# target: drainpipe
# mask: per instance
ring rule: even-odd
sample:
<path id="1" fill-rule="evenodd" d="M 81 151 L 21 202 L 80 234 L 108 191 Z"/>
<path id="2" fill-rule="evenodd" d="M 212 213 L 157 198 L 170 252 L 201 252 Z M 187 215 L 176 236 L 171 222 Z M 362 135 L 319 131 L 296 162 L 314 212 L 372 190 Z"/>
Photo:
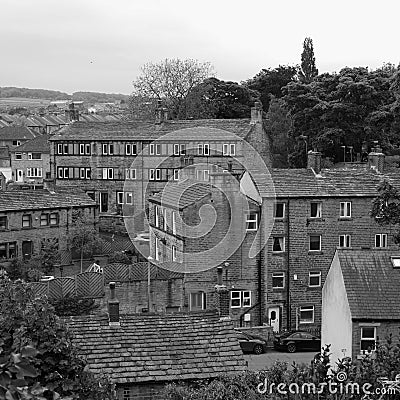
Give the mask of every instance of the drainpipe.
<path id="1" fill-rule="evenodd" d="M 260 214 L 259 218 L 260 224 L 260 236 L 259 234 L 260 239 L 259 242 L 260 248 L 258 260 L 258 291 L 259 313 L 259 326 L 262 326 L 263 303 L 262 292 L 262 262 L 265 249 L 262 245 L 263 241 L 262 242 L 263 229 L 264 225 L 262 221 L 262 204 L 261 202 L 260 210 Z"/>
<path id="2" fill-rule="evenodd" d="M 287 238 L 286 242 L 287 248 L 287 299 L 287 330 L 290 331 L 291 327 L 291 309 L 290 288 L 290 281 L 291 277 L 290 270 L 290 218 L 289 220 L 290 215 L 289 213 L 290 207 L 290 200 L 291 199 L 287 198 L 287 208 L 286 212 L 287 224 Z"/>

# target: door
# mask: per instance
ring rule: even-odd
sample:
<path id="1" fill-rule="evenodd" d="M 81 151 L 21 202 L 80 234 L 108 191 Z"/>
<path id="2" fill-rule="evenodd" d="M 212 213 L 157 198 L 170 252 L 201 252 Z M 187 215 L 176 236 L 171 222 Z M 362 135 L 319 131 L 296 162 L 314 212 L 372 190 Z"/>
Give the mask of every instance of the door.
<path id="1" fill-rule="evenodd" d="M 23 170 L 21 169 L 17 169 L 16 172 L 16 181 L 19 182 L 23 182 Z"/>
<path id="2" fill-rule="evenodd" d="M 22 254 L 24 259 L 30 259 L 33 252 L 33 245 L 32 241 L 23 241 L 22 244 Z"/>
<path id="3" fill-rule="evenodd" d="M 273 332 L 279 332 L 280 328 L 280 315 L 279 317 L 280 312 L 280 308 L 278 307 L 272 307 L 268 309 L 268 317 L 269 325 L 273 328 Z"/>
<path id="4" fill-rule="evenodd" d="M 100 192 L 100 211 L 101 213 L 105 213 L 108 212 L 108 192 Z"/>

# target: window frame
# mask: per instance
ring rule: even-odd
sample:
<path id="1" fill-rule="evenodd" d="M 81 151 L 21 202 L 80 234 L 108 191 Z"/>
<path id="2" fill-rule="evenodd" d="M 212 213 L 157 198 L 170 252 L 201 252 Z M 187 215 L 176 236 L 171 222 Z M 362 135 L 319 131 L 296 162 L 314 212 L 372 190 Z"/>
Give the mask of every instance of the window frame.
<path id="1" fill-rule="evenodd" d="M 8 228 L 8 216 L 6 215 L 1 215 L 0 217 L 0 221 L 1 219 L 5 219 L 5 223 L 3 227 L 1 223 L 0 225 L 0 230 L 7 230 Z"/>
<path id="2" fill-rule="evenodd" d="M 206 292 L 202 291 L 198 291 L 196 292 L 189 292 L 189 310 L 192 311 L 196 311 L 205 310 L 206 308 L 207 300 L 207 296 Z M 191 296 L 198 296 L 201 300 L 201 307 L 195 306 L 193 304 L 193 297 Z M 196 298 L 196 304 L 197 302 L 198 298 L 197 300 Z"/>
<path id="3" fill-rule="evenodd" d="M 374 341 L 374 346 L 371 350 L 372 352 L 376 350 L 377 332 L 376 326 L 360 326 L 360 354 L 366 354 L 368 350 L 363 350 L 362 347 L 363 347 L 362 344 L 364 342 L 369 342 Z M 363 330 L 365 329 L 373 329 L 374 333 L 374 337 L 372 338 L 364 337 L 363 334 Z"/>
<path id="4" fill-rule="evenodd" d="M 286 284 L 285 279 L 286 281 L 286 276 L 285 272 L 273 272 L 271 281 L 272 289 L 284 289 Z M 283 285 L 279 286 L 274 285 L 274 278 L 277 279 L 282 279 L 282 284 Z"/>
<path id="5" fill-rule="evenodd" d="M 286 203 L 284 202 L 275 202 L 274 207 L 274 219 L 281 220 L 285 218 L 286 210 Z M 282 216 L 277 216 L 277 212 L 278 206 L 277 208 L 278 204 L 280 206 L 282 206 Z"/>
<path id="6" fill-rule="evenodd" d="M 315 287 L 321 287 L 322 283 L 322 275 L 321 271 L 309 271 L 308 287 L 312 288 Z M 313 284 L 312 286 L 311 281 L 311 279 L 316 279 L 314 278 L 318 278 L 318 283 L 317 285 Z"/>
<path id="7" fill-rule="evenodd" d="M 22 228 L 32 228 L 32 215 L 30 214 L 23 214 L 22 217 Z M 28 219 L 28 225 L 24 225 L 26 222 L 26 216 Z"/>
<path id="8" fill-rule="evenodd" d="M 133 193 L 131 192 L 125 192 L 125 204 L 129 205 L 133 205 Z M 130 201 L 129 199 L 130 197 Z"/>
<path id="9" fill-rule="evenodd" d="M 50 214 L 49 212 L 49 218 L 48 216 L 49 222 L 49 226 L 59 226 L 59 213 L 55 212 L 51 212 Z M 53 223 L 51 222 L 55 220 L 55 223 Z"/>
<path id="10" fill-rule="evenodd" d="M 312 219 L 318 219 L 322 218 L 322 202 L 312 201 L 314 202 L 310 202 L 310 214 L 309 218 Z M 316 211 L 317 211 L 315 216 L 312 215 L 312 206 L 315 205 L 317 206 Z"/>
<path id="11" fill-rule="evenodd" d="M 247 215 L 246 213 L 246 232 L 253 232 L 258 230 L 258 213 L 254 211 L 250 211 Z M 255 224 L 255 228 L 250 228 L 249 225 L 251 224 Z M 254 214 L 255 218 L 251 219 L 252 214 L 253 216 Z"/>
<path id="12" fill-rule="evenodd" d="M 340 219 L 347 219 L 352 218 L 352 202 L 350 201 L 343 201 L 345 202 L 340 202 L 340 211 L 339 215 Z"/>
<path id="13" fill-rule="evenodd" d="M 22 160 L 22 152 L 15 152 L 15 160 Z"/>
<path id="14" fill-rule="evenodd" d="M 172 211 L 171 216 L 171 222 L 172 234 L 175 235 L 176 235 L 176 211 Z"/>
<path id="15" fill-rule="evenodd" d="M 272 248 L 272 253 L 276 254 L 277 253 L 284 253 L 285 251 L 285 236 L 273 236 L 272 239 L 273 239 Z M 274 250 L 275 240 L 277 239 L 282 239 L 282 242 L 278 244 L 280 244 L 281 250 Z"/>
<path id="16" fill-rule="evenodd" d="M 124 204 L 124 192 L 122 191 L 117 191 L 117 204 L 120 205 Z"/>
<path id="17" fill-rule="evenodd" d="M 309 237 L 309 252 L 321 252 L 322 250 L 322 235 L 318 234 L 310 234 Z M 311 249 L 311 238 L 313 237 L 318 237 L 319 239 L 319 249 Z"/>
<path id="18" fill-rule="evenodd" d="M 375 248 L 387 248 L 388 246 L 388 235 L 385 233 L 377 233 L 379 234 L 375 234 L 375 243 L 374 241 Z M 377 244 L 377 239 L 379 236 L 379 247 Z M 382 245 L 382 242 L 384 242 L 384 245 Z"/>
<path id="19" fill-rule="evenodd" d="M 343 234 L 339 235 L 339 248 L 351 248 L 351 235 L 349 234 Z M 343 243 L 341 243 L 342 241 L 343 238 Z"/>
<path id="20" fill-rule="evenodd" d="M 175 181 L 179 181 L 180 169 L 174 169 L 173 172 L 173 180 Z"/>
<path id="21" fill-rule="evenodd" d="M 251 291 L 247 290 L 243 290 L 242 293 L 242 307 L 244 308 L 251 307 L 252 303 L 251 295 Z M 247 296 L 246 294 L 247 292 Z"/>
<path id="22" fill-rule="evenodd" d="M 241 291 L 233 290 L 230 293 L 230 308 L 241 308 L 242 300 L 242 298 Z M 238 305 L 234 305 L 234 301 L 235 302 L 237 301 L 239 302 Z M 233 296 L 234 294 L 238 294 L 238 296 Z"/>
<path id="23" fill-rule="evenodd" d="M 311 306 L 300 306 L 299 309 L 299 324 L 313 324 L 315 320 L 315 306 L 313 305 Z M 312 311 L 312 319 L 302 320 L 301 316 L 302 312 L 309 312 Z"/>
<path id="24" fill-rule="evenodd" d="M 172 261 L 175 262 L 177 261 L 177 249 L 175 245 L 172 245 L 171 250 Z"/>
<path id="25" fill-rule="evenodd" d="M 49 214 L 47 213 L 41 213 L 40 220 L 39 222 L 40 226 L 49 226 Z"/>

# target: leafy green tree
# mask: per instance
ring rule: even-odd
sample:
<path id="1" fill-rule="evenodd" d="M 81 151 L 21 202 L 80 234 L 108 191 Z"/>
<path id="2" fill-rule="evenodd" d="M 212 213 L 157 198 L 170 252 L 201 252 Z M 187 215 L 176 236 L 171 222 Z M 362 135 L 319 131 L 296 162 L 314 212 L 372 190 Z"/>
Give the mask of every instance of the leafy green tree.
<path id="1" fill-rule="evenodd" d="M 247 118 L 250 116 L 251 108 L 259 98 L 258 92 L 236 82 L 227 81 L 223 81 L 216 78 L 209 78 L 194 88 L 187 97 L 187 113 L 188 117 L 196 119 L 210 118 L 217 119 L 226 119 Z"/>
<path id="2" fill-rule="evenodd" d="M 299 77 L 302 82 L 306 83 L 310 83 L 318 74 L 318 70 L 316 67 L 313 43 L 312 39 L 307 37 L 304 41 L 303 46 L 303 51 L 301 55 L 301 68 L 299 72 Z"/>
<path id="3" fill-rule="evenodd" d="M 0 398 L 11 399 L 78 399 L 105 400 L 114 398 L 113 386 L 106 377 L 95 377 L 88 369 L 87 365 L 83 359 L 79 357 L 71 339 L 70 333 L 63 322 L 55 314 L 53 308 L 45 298 L 35 298 L 33 293 L 27 285 L 21 281 L 12 282 L 3 276 L 0 281 Z"/>
<path id="4" fill-rule="evenodd" d="M 140 74 L 133 83 L 133 91 L 132 96 L 137 96 L 140 98 L 148 98 L 164 101 L 172 118 L 185 119 L 187 115 L 186 110 L 186 99 L 192 89 L 209 77 L 213 75 L 213 68 L 209 62 L 202 63 L 197 60 L 191 59 L 167 59 L 157 63 L 148 63 L 142 66 Z"/>
<path id="5" fill-rule="evenodd" d="M 263 69 L 255 76 L 244 83 L 249 89 L 255 90 L 260 93 L 260 101 L 262 102 L 264 111 L 268 112 L 270 103 L 273 97 L 280 98 L 284 95 L 282 89 L 291 82 L 296 82 L 298 77 L 298 66 L 280 65 L 276 68 L 272 69 Z"/>

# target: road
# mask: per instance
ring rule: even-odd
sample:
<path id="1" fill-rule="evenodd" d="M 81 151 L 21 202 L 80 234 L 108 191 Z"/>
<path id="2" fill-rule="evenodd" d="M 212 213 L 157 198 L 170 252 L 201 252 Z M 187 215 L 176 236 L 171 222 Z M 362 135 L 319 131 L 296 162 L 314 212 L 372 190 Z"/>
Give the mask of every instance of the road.
<path id="1" fill-rule="evenodd" d="M 303 352 L 291 353 L 283 352 L 272 350 L 268 350 L 267 353 L 261 354 L 262 355 L 246 354 L 243 356 L 248 363 L 249 370 L 261 370 L 271 366 L 277 361 L 282 361 L 287 362 L 290 366 L 294 360 L 297 364 L 304 363 L 309 364 L 317 352 Z"/>

